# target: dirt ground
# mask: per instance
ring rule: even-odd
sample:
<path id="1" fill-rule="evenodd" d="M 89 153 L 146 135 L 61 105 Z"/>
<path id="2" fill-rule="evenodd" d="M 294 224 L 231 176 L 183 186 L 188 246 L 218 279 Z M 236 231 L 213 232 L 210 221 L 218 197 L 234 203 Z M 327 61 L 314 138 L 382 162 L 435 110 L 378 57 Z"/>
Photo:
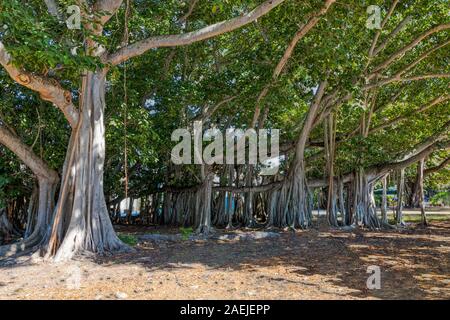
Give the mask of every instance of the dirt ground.
<path id="1" fill-rule="evenodd" d="M 282 232 L 279 237 L 255 240 L 215 240 L 164 242 L 139 242 L 135 252 L 102 258 L 86 258 L 64 264 L 48 264 L 31 257 L 0 261 L 0 299 L 450 299 L 450 220 L 432 222 L 432 226 L 426 229 L 412 223 L 407 229 L 385 232 L 351 231 L 330 231 L 327 227 L 297 232 Z M 366 281 L 369 276 L 366 269 L 372 265 L 379 266 L 381 271 L 381 289 L 367 289 Z M 155 231 L 155 228 L 121 227 L 119 232 L 137 235 Z M 160 233 L 176 231 L 158 229 Z"/>

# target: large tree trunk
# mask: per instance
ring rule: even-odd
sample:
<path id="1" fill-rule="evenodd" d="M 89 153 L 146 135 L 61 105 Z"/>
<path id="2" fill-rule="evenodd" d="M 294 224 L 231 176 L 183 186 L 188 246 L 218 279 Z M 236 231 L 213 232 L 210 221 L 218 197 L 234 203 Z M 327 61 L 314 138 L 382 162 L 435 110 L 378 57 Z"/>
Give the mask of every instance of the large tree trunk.
<path id="1" fill-rule="evenodd" d="M 339 226 L 337 215 L 338 208 L 337 205 L 337 195 L 335 186 L 334 171 L 335 152 L 336 124 L 334 120 L 334 115 L 330 114 L 324 123 L 324 136 L 325 154 L 326 166 L 325 170 L 328 176 L 328 187 L 327 202 L 327 206 L 326 210 L 327 220 L 330 226 L 335 227 Z"/>
<path id="2" fill-rule="evenodd" d="M 196 192 L 195 213 L 197 217 L 196 220 L 196 234 L 207 234 L 213 231 L 211 220 L 212 187 L 214 174 L 210 172 L 206 165 L 202 165 L 201 169 L 203 182 L 199 189 Z"/>
<path id="3" fill-rule="evenodd" d="M 7 242 L 11 240 L 13 236 L 17 236 L 16 231 L 14 227 L 8 218 L 7 212 L 4 208 L 0 208 L 0 244 Z"/>
<path id="4" fill-rule="evenodd" d="M 56 181 L 51 181 L 44 179 L 39 179 L 38 182 L 39 187 L 39 191 L 38 210 L 36 223 L 30 236 L 25 239 L 25 241 L 29 246 L 36 245 L 41 245 L 45 237 L 49 230 L 53 216 L 55 204 Z"/>
<path id="5" fill-rule="evenodd" d="M 310 227 L 312 224 L 312 211 L 313 203 L 312 196 L 307 183 L 305 173 L 304 156 L 306 144 L 319 112 L 323 95 L 328 81 L 321 82 L 316 92 L 314 100 L 311 104 L 303 124 L 301 132 L 296 143 L 295 156 L 288 173 L 281 186 L 278 190 L 274 190 L 270 197 L 270 202 L 268 205 L 270 218 L 269 225 L 273 225 L 279 227 L 287 227 L 294 228 L 299 227 L 303 229 Z"/>
<path id="6" fill-rule="evenodd" d="M 22 241 L 5 246 L 0 247 L 0 256 L 9 256 L 29 251 L 30 250 L 35 250 L 44 243 L 46 234 L 48 233 L 51 223 L 54 210 L 55 193 L 57 184 L 57 181 L 52 181 L 45 178 L 38 178 L 39 187 L 38 206 L 35 225 L 32 229 L 33 231 L 29 236 L 25 237 Z"/>
<path id="7" fill-rule="evenodd" d="M 28 238 L 32 233 L 36 224 L 37 220 L 38 205 L 39 195 L 39 186 L 35 185 L 33 188 L 32 194 L 29 200 L 27 212 L 27 216 L 26 229 L 24 234 L 24 238 Z"/>
<path id="8" fill-rule="evenodd" d="M 420 166 L 418 166 L 417 170 L 417 174 L 413 182 L 411 183 L 410 188 L 410 192 L 407 199 L 408 203 L 407 203 L 409 207 L 414 208 L 420 207 L 419 206 L 419 176 Z"/>
<path id="9" fill-rule="evenodd" d="M 24 164 L 32 170 L 38 181 L 38 201 L 37 212 L 35 220 L 31 217 L 27 226 L 27 232 L 24 240 L 5 246 L 0 247 L 0 256 L 7 256 L 12 255 L 32 249 L 43 243 L 45 235 L 49 227 L 53 211 L 54 203 L 54 197 L 57 184 L 59 180 L 58 174 L 48 166 L 44 160 L 37 156 L 29 146 L 25 145 L 15 133 L 6 128 L 0 124 L 0 142 L 17 155 Z M 34 203 L 33 195 L 30 202 Z"/>
<path id="10" fill-rule="evenodd" d="M 104 196 L 103 185 L 103 173 L 105 154 L 104 112 L 105 108 L 105 81 L 106 71 L 102 70 L 94 73 L 89 71 L 84 77 L 80 98 L 80 116 L 78 125 L 72 134 L 71 141 L 68 148 L 61 190 L 56 210 L 55 220 L 49 242 L 47 256 L 53 257 L 57 260 L 63 260 L 70 259 L 73 255 L 84 252 L 89 252 L 101 254 L 124 250 L 128 247 L 120 241 L 116 235 L 109 217 Z"/>
<path id="11" fill-rule="evenodd" d="M 348 223 L 348 215 L 346 209 L 345 199 L 344 194 L 344 183 L 340 177 L 338 180 L 338 190 L 339 198 L 338 196 L 339 204 L 339 208 L 341 215 L 341 219 L 342 225 L 347 225 Z"/>
<path id="12" fill-rule="evenodd" d="M 214 219 L 213 217 L 213 225 L 215 226 L 228 227 L 230 220 L 230 211 L 232 218 L 233 213 L 230 209 L 233 198 L 233 193 L 224 191 L 226 192 L 217 192 L 213 202 L 214 205 L 213 208 Z M 225 165 L 223 172 L 220 178 L 221 185 L 228 185 L 232 186 L 233 178 L 233 174 L 234 170 L 232 165 Z"/>
<path id="13" fill-rule="evenodd" d="M 382 218 L 382 222 L 384 225 L 388 224 L 387 209 L 388 205 L 387 204 L 387 175 L 385 175 L 382 179 L 383 190 L 382 197 L 381 208 Z"/>
<path id="14" fill-rule="evenodd" d="M 353 208 L 354 212 L 353 217 L 353 224 L 371 229 L 377 229 L 381 227 L 381 223 L 376 214 L 376 207 L 373 194 L 374 182 L 370 182 L 362 164 L 359 164 L 359 167 L 356 172 L 355 175 L 353 202 Z M 365 140 L 368 137 L 376 100 L 376 93 L 371 97 L 369 93 L 365 93 L 364 102 L 367 111 L 362 114 L 360 122 L 360 131 L 361 135 Z"/>
<path id="15" fill-rule="evenodd" d="M 250 191 L 246 193 L 245 194 L 244 199 L 245 209 L 244 207 L 243 225 L 247 228 L 251 228 L 255 227 L 256 221 L 255 223 L 254 214 L 254 206 L 253 208 L 254 202 L 254 192 Z M 245 177 L 245 182 L 246 186 L 250 187 L 253 186 L 254 165 L 250 164 L 247 167 L 247 171 Z"/>
<path id="16" fill-rule="evenodd" d="M 238 198 L 241 196 L 232 192 L 228 192 L 226 211 L 227 218 L 226 229 L 231 229 L 233 226 L 233 218 L 237 204 L 236 203 L 236 198 Z M 237 186 L 238 185 L 238 181 L 239 179 L 237 173 L 235 174 L 234 166 L 232 165 L 228 165 L 228 174 L 229 184 L 233 186 L 235 179 L 236 181 L 235 185 Z"/>
<path id="17" fill-rule="evenodd" d="M 306 180 L 303 161 L 301 161 L 293 166 L 279 189 L 272 191 L 268 208 L 270 220 L 269 219 L 268 227 L 274 226 L 282 228 L 288 227 L 294 229 L 298 227 L 304 229 L 309 228 L 312 224 L 312 197 L 309 191 Z"/>
<path id="18" fill-rule="evenodd" d="M 421 221 L 424 226 L 428 225 L 427 219 L 426 216 L 424 200 L 424 189 L 423 185 L 424 175 L 425 158 L 422 158 L 419 163 L 418 179 L 419 191 L 419 206 L 421 210 Z"/>
<path id="19" fill-rule="evenodd" d="M 404 225 L 403 216 L 403 197 L 404 193 L 405 175 L 405 169 L 403 168 L 401 169 L 400 170 L 400 175 L 398 179 L 397 190 L 397 198 L 396 219 L 396 224 L 399 225 Z"/>
<path id="20" fill-rule="evenodd" d="M 353 218 L 353 224 L 361 227 L 365 227 L 371 229 L 376 229 L 380 228 L 381 224 L 376 214 L 376 208 L 374 203 L 372 194 L 373 188 L 369 183 L 366 175 L 362 166 L 355 174 L 353 196 L 353 208 L 354 212 L 352 216 Z"/>

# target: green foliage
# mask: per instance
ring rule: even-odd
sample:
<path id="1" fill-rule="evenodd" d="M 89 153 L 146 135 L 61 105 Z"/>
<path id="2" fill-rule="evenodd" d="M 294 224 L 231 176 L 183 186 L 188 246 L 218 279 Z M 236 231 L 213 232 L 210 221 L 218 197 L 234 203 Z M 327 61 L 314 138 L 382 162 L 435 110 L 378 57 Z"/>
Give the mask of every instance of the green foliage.
<path id="1" fill-rule="evenodd" d="M 90 36 L 83 31 L 67 29 L 64 22 L 58 21 L 48 13 L 44 2 L 39 0 L 27 1 L 28 5 L 24 4 L 22 0 L 2 0 L 0 7 L 0 38 L 14 59 L 14 63 L 18 66 L 24 67 L 29 71 L 42 73 L 55 72 L 58 76 L 76 81 L 83 69 L 94 69 L 100 65 L 99 61 L 82 51 L 83 46 L 82 42 L 83 36 Z M 75 47 L 79 48 L 76 55 L 72 54 L 71 50 Z"/>
<path id="2" fill-rule="evenodd" d="M 186 241 L 187 240 L 188 240 L 191 235 L 192 235 L 193 231 L 192 227 L 188 227 L 186 228 L 182 227 L 181 226 L 180 231 L 182 235 L 182 239 Z"/>
<path id="3" fill-rule="evenodd" d="M 438 193 L 431 198 L 430 200 L 431 204 L 436 206 L 439 205 L 450 206 L 450 191 L 444 191 L 446 192 L 442 192 Z"/>
<path id="4" fill-rule="evenodd" d="M 118 236 L 121 241 L 130 246 L 135 246 L 138 244 L 138 240 L 136 236 L 129 234 L 119 234 Z"/>

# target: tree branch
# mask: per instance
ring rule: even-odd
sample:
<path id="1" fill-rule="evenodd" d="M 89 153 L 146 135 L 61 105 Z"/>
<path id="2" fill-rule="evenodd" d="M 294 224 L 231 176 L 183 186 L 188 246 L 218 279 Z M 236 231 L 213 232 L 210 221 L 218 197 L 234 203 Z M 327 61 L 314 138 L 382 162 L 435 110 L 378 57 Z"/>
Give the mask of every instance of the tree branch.
<path id="1" fill-rule="evenodd" d="M 106 63 L 116 65 L 132 58 L 143 54 L 149 50 L 155 48 L 181 46 L 187 45 L 204 40 L 235 30 L 252 22 L 266 14 L 286 0 L 267 0 L 251 12 L 232 19 L 220 22 L 195 31 L 176 35 L 167 35 L 151 37 L 121 48 L 115 53 L 111 55 L 106 59 Z"/>
<path id="2" fill-rule="evenodd" d="M 385 48 L 390 40 L 396 36 L 412 19 L 412 17 L 411 16 L 407 16 L 393 31 L 389 34 L 383 43 L 378 46 L 373 52 L 372 55 L 375 56 Z"/>
<path id="3" fill-rule="evenodd" d="M 296 160 L 299 161 L 303 160 L 306 143 L 309 137 L 309 134 L 314 124 L 314 121 L 316 117 L 326 88 L 328 84 L 326 79 L 325 81 L 321 82 L 315 96 L 314 102 L 311 105 L 305 120 L 298 140 L 296 144 Z"/>
<path id="4" fill-rule="evenodd" d="M 430 144 L 425 148 L 421 148 L 419 152 L 415 152 L 410 154 L 409 156 L 397 161 L 372 166 L 366 169 L 365 172 L 369 181 L 369 183 L 373 183 L 391 171 L 395 170 L 399 170 L 408 166 L 414 163 L 427 156 L 436 150 L 444 148 L 447 149 L 450 147 L 450 141 L 445 142 L 443 147 L 439 142 L 441 141 L 436 141 Z M 325 187 L 328 185 L 328 181 L 322 177 L 318 179 L 311 179 L 307 181 L 309 188 Z M 354 173 L 347 173 L 341 177 L 341 182 L 346 183 L 351 182 L 354 178 Z"/>
<path id="5" fill-rule="evenodd" d="M 425 170 L 424 171 L 424 176 L 426 176 L 434 173 L 439 171 L 449 165 L 450 165 L 450 157 L 448 157 L 442 162 L 438 165 L 434 167 L 429 168 Z"/>
<path id="6" fill-rule="evenodd" d="M 377 31 L 372 42 L 371 49 L 370 47 L 369 53 L 369 57 L 375 56 L 374 55 L 374 51 L 376 46 L 378 42 L 378 40 L 381 34 L 381 32 L 384 28 L 390 18 L 396 7 L 399 1 L 400 0 L 394 0 L 394 1 L 389 10 L 386 16 L 383 20 L 381 26 L 382 27 L 378 30 Z"/>
<path id="7" fill-rule="evenodd" d="M 221 106 L 235 99 L 238 96 L 230 96 L 232 97 L 227 97 L 218 103 L 214 106 L 210 108 L 206 108 L 203 113 L 194 118 L 193 121 L 205 121 L 209 119 Z"/>
<path id="8" fill-rule="evenodd" d="M 109 20 L 117 11 L 120 7 L 123 2 L 123 0 L 98 0 L 94 5 L 93 10 L 97 13 L 101 12 L 102 14 L 99 21 L 97 22 L 102 26 L 104 26 Z"/>
<path id="9" fill-rule="evenodd" d="M 194 9 L 197 4 L 199 0 L 191 0 L 191 2 L 189 6 L 188 10 L 178 21 L 178 23 L 182 24 L 186 23 L 188 19 L 191 15 L 193 13 Z"/>
<path id="10" fill-rule="evenodd" d="M 408 118 L 410 114 L 410 113 L 403 115 L 402 115 L 375 127 L 369 130 L 369 133 L 373 133 L 381 130 L 396 124 L 404 120 L 408 119 Z M 450 95 L 445 95 L 437 98 L 433 100 L 424 106 L 418 109 L 413 111 L 413 114 L 424 112 L 428 110 L 434 106 L 450 99 Z"/>
<path id="11" fill-rule="evenodd" d="M 0 63 L 5 69 L 13 80 L 22 85 L 34 91 L 38 92 L 43 100 L 51 102 L 61 110 L 72 127 L 75 128 L 78 122 L 79 114 L 78 116 L 78 111 L 73 104 L 71 94 L 69 91 L 63 89 L 56 81 L 57 80 L 50 79 L 26 72 L 14 66 L 12 62 L 12 58 L 0 40 Z"/>
<path id="12" fill-rule="evenodd" d="M 306 24 L 302 24 L 292 39 L 290 43 L 285 51 L 283 56 L 280 60 L 275 69 L 272 76 L 272 81 L 275 81 L 279 77 L 286 65 L 299 41 L 319 22 L 320 17 L 328 11 L 330 7 L 336 0 L 327 0 L 323 8 L 311 17 Z M 261 111 L 261 107 L 260 105 L 262 101 L 268 93 L 271 85 L 271 82 L 265 86 L 261 92 L 258 97 L 254 115 L 251 126 L 253 129 L 256 125 Z"/>
<path id="13" fill-rule="evenodd" d="M 409 71 L 422 61 L 428 57 L 430 55 L 436 51 L 450 44 L 450 40 L 447 41 L 434 47 L 420 55 L 420 56 L 411 63 L 404 67 L 395 74 L 392 78 L 400 78 L 401 76 Z M 372 79 L 379 74 L 376 73 L 372 73 L 367 77 L 368 81 Z"/>
<path id="14" fill-rule="evenodd" d="M 385 79 L 375 83 L 369 84 L 363 87 L 363 90 L 370 90 L 370 89 L 379 87 L 395 82 L 407 82 L 424 80 L 429 79 L 445 78 L 449 78 L 450 74 L 444 73 L 441 73 L 437 74 L 429 74 L 413 76 L 405 78 L 401 78 L 398 74 L 393 76 L 393 77 Z"/>
<path id="15" fill-rule="evenodd" d="M 56 1 L 54 0 L 44 0 L 47 7 L 49 13 L 60 21 L 62 20 L 62 17 L 59 11 L 58 5 Z"/>
<path id="16" fill-rule="evenodd" d="M 396 60 L 415 47 L 422 41 L 428 37 L 433 34 L 450 28 L 450 23 L 442 24 L 434 27 L 424 32 L 417 37 L 410 43 L 391 55 L 389 58 L 377 66 L 372 73 L 373 74 L 379 73 L 380 71 L 385 69 L 389 66 Z"/>
<path id="17" fill-rule="evenodd" d="M 420 160 L 421 159 L 426 157 L 433 152 L 437 150 L 442 147 L 436 142 L 431 144 L 426 148 L 422 149 L 421 151 L 399 161 L 378 166 L 374 166 L 365 171 L 370 182 L 374 182 L 383 176 L 391 171 L 398 170 L 405 168 Z M 450 142 L 447 142 L 444 148 L 450 147 Z"/>
<path id="18" fill-rule="evenodd" d="M 441 128 L 440 130 L 422 142 L 418 144 L 412 149 L 407 153 L 400 158 L 399 162 L 407 159 L 414 155 L 419 153 L 433 145 L 447 138 L 450 132 L 450 121 L 447 121 Z"/>
<path id="19" fill-rule="evenodd" d="M 5 125 L 0 122 L 0 143 L 2 144 L 10 150 L 28 167 L 29 167 L 36 176 L 42 178 L 47 179 L 53 182 L 57 182 L 59 178 L 57 172 L 48 167 L 45 161 L 43 160 L 34 153 L 31 148 L 23 143 L 20 138 L 5 127 Z"/>

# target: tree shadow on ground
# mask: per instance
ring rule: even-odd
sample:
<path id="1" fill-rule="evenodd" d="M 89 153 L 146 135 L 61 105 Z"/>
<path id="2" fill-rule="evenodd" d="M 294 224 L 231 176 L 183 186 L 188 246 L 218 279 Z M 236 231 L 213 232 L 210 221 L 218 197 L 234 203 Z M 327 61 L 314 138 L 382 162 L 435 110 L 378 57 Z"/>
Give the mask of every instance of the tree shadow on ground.
<path id="1" fill-rule="evenodd" d="M 134 267 L 142 267 L 150 274 L 158 273 L 164 277 L 171 274 L 183 278 L 184 284 L 192 282 L 202 282 L 205 287 L 215 286 L 232 287 L 234 282 L 246 283 L 242 286 L 254 288 L 257 292 L 256 296 L 263 291 L 267 298 L 267 292 L 278 291 L 279 295 L 268 296 L 275 299 L 279 297 L 315 299 L 323 297 L 344 298 L 420 299 L 431 298 L 443 299 L 450 298 L 448 287 L 450 275 L 449 257 L 450 247 L 450 221 L 433 222 L 429 229 L 411 224 L 408 229 L 375 232 L 358 230 L 350 232 L 338 230 L 330 230 L 325 226 L 306 231 L 292 232 L 281 232 L 279 237 L 254 240 L 213 240 L 140 243 L 135 252 L 105 257 L 88 258 L 89 262 L 94 262 L 105 271 L 111 266 L 125 267 L 125 272 L 132 273 Z M 0 259 L 0 272 L 16 269 L 23 269 L 20 276 L 27 277 L 28 267 L 34 265 L 34 260 L 29 256 L 14 258 Z M 381 290 L 367 290 L 368 266 L 379 266 L 381 270 Z M 120 227 L 120 232 L 137 234 L 156 231 L 156 228 L 134 227 Z M 160 228 L 160 233 L 177 233 L 178 229 Z M 219 235 L 225 230 L 217 230 Z M 234 291 L 228 296 L 234 296 Z"/>
<path id="2" fill-rule="evenodd" d="M 289 285 L 294 284 L 299 290 L 314 287 L 319 290 L 339 296 L 341 291 L 355 298 L 410 299 L 436 298 L 443 299 L 450 297 L 448 290 L 450 237 L 450 221 L 434 223 L 427 229 L 412 225 L 409 229 L 378 232 L 356 230 L 352 232 L 321 230 L 314 230 L 295 232 L 284 232 L 276 238 L 247 241 L 220 241 L 216 240 L 157 243 L 142 243 L 135 253 L 118 255 L 110 258 L 98 258 L 96 262 L 105 265 L 120 264 L 141 265 L 150 272 L 158 270 L 175 271 L 194 269 L 200 265 L 206 270 L 237 271 L 245 273 L 250 277 L 261 269 L 268 270 L 267 274 L 257 275 L 259 281 Z M 368 266 L 379 266 L 381 271 L 381 290 L 367 290 L 366 280 L 370 275 L 367 271 Z M 279 267 L 285 268 L 286 272 L 283 276 L 271 275 L 271 271 Z"/>

